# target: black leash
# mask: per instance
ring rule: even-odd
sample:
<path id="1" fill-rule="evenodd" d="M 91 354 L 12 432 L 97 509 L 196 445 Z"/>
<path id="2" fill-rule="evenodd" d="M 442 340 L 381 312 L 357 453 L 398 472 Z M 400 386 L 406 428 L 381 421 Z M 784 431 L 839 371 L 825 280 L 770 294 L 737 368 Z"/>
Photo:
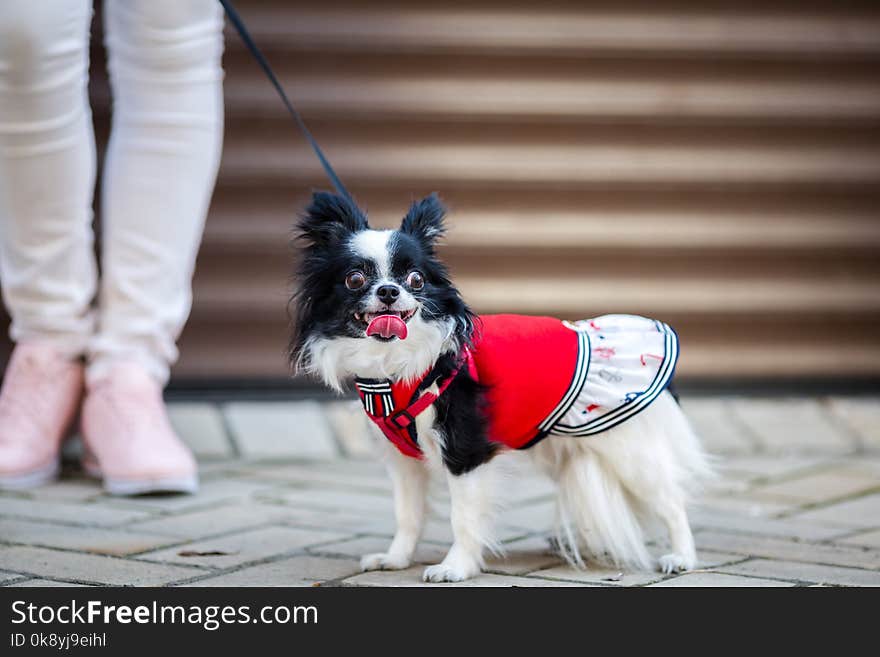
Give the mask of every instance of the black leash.
<path id="1" fill-rule="evenodd" d="M 337 192 L 353 203 L 353 199 L 330 164 L 300 115 L 291 103 L 267 60 L 254 41 L 241 18 L 229 0 L 219 0 L 225 11 L 228 18 L 237 31 L 242 40 L 265 73 L 281 98 L 288 111 L 296 122 L 320 161 L 325 172 L 333 184 Z"/>

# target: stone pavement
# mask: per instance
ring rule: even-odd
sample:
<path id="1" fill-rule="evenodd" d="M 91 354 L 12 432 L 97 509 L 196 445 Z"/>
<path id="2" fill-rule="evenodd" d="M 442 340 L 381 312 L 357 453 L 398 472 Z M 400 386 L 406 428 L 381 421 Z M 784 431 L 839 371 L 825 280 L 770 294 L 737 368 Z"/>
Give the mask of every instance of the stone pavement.
<path id="1" fill-rule="evenodd" d="M 172 403 L 173 421 L 201 459 L 203 488 L 197 496 L 120 499 L 103 495 L 97 485 L 69 466 L 59 482 L 35 491 L 0 494 L 0 584 L 11 586 L 120 585 L 169 585 L 200 586 L 419 585 L 423 565 L 440 561 L 450 541 L 447 502 L 441 487 L 436 489 L 433 514 L 416 557 L 419 565 L 404 571 L 359 573 L 358 560 L 361 554 L 385 550 L 393 531 L 390 485 L 365 436 L 364 417 L 354 402 L 239 402 L 221 404 Z M 727 586 L 880 585 L 880 401 L 876 398 L 801 398 L 693 397 L 682 402 L 710 451 L 717 455 L 721 477 L 690 510 L 702 564 L 697 571 L 681 575 L 570 568 L 549 551 L 547 537 L 553 514 L 551 484 L 524 468 L 511 496 L 517 503 L 501 515 L 500 533 L 509 554 L 489 562 L 489 572 L 457 586 Z"/>

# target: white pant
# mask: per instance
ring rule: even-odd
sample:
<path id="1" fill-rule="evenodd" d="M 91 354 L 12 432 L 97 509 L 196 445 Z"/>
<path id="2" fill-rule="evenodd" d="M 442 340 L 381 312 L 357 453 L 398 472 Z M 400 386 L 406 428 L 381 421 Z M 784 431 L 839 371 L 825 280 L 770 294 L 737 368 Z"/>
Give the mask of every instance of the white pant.
<path id="1" fill-rule="evenodd" d="M 12 318 L 11 339 L 50 341 L 72 355 L 86 355 L 92 380 L 116 360 L 138 360 L 163 384 L 177 355 L 175 343 L 190 311 L 192 272 L 219 163 L 223 129 L 222 70 L 222 9 L 216 0 L 105 0 L 105 30 L 114 103 L 112 125 L 101 188 L 101 279 L 99 283 L 93 250 L 92 209 L 96 163 L 94 138 L 87 92 L 91 0 L 4 0 L 0 6 L 0 286 Z"/>

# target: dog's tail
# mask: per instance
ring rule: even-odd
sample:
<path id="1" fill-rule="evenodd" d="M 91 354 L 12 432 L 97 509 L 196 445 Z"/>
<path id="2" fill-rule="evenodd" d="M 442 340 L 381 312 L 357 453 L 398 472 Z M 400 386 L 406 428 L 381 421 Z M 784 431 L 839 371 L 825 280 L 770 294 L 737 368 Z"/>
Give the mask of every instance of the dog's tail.
<path id="1" fill-rule="evenodd" d="M 684 510 L 686 502 L 713 476 L 713 468 L 681 409 L 669 394 L 664 393 L 648 409 L 597 438 L 587 437 L 561 440 L 546 447 L 551 466 L 559 485 L 558 543 L 563 555 L 574 565 L 583 566 L 583 560 L 578 549 L 579 542 L 586 548 L 588 557 L 616 565 L 650 569 L 652 561 L 644 545 L 644 529 L 663 519 L 663 511 Z"/>
<path id="2" fill-rule="evenodd" d="M 569 562 L 578 567 L 585 567 L 579 544 L 585 547 L 590 558 L 616 566 L 648 570 L 652 569 L 652 561 L 647 551 L 641 523 L 635 512 L 636 505 L 629 500 L 627 493 L 612 467 L 603 467 L 600 454 L 586 450 L 574 450 L 560 472 L 557 529 L 557 543 L 561 553 Z"/>

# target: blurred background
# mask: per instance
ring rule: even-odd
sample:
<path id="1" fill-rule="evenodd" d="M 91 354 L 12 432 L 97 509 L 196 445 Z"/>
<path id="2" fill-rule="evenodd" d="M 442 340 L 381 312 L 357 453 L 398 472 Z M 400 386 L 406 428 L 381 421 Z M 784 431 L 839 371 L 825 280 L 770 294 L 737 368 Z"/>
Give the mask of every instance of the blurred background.
<path id="1" fill-rule="evenodd" d="M 238 0 L 239 9 L 335 167 L 377 226 L 395 226 L 412 199 L 437 190 L 450 206 L 448 241 L 442 252 L 466 298 L 478 312 L 549 314 L 574 319 L 612 312 L 645 314 L 673 324 L 684 342 L 679 378 L 692 385 L 715 382 L 864 383 L 880 378 L 880 2 L 757 2 L 676 1 L 556 2 L 369 2 Z M 223 163 L 198 264 L 193 314 L 182 338 L 173 386 L 276 385 L 286 381 L 287 304 L 296 253 L 288 246 L 291 226 L 313 188 L 329 188 L 320 167 L 237 35 L 227 30 L 226 135 Z M 100 145 L 107 140 L 109 97 L 101 38 L 94 38 L 91 87 Z M 0 359 L 10 350 L 4 333 Z"/>

